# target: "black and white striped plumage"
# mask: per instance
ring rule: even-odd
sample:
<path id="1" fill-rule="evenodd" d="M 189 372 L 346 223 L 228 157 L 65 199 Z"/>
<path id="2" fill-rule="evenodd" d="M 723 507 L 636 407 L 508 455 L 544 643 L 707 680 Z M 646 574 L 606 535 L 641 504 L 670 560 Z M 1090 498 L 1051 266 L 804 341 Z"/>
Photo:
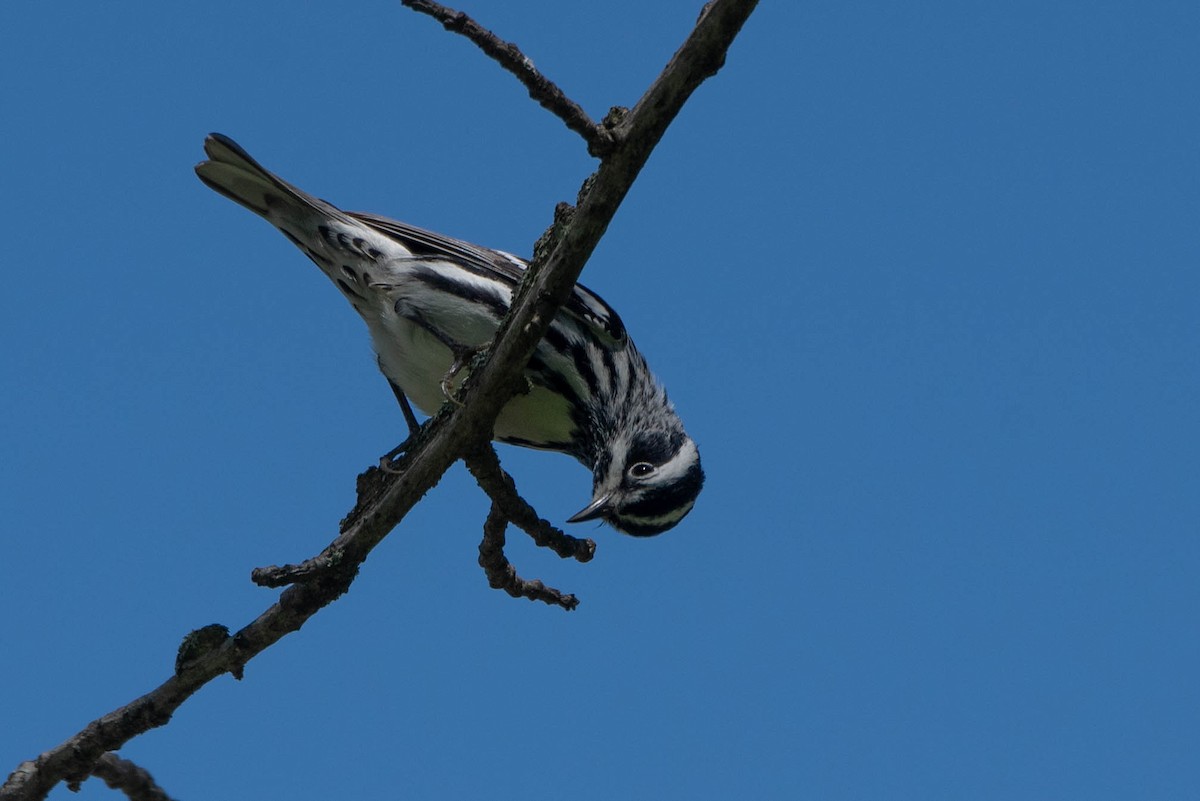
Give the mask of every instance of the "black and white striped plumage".
<path id="1" fill-rule="evenodd" d="M 204 144 L 209 160 L 196 166 L 197 175 L 209 187 L 264 217 L 311 258 L 338 287 L 367 323 L 382 373 L 426 414 L 436 411 L 445 400 L 442 384 L 456 358 L 491 340 L 527 263 L 514 255 L 455 240 L 376 215 L 344 211 L 299 190 L 266 170 L 228 137 L 212 133 Z M 615 311 L 588 289 L 577 285 L 525 369 L 532 390 L 511 400 L 500 412 L 493 431 L 497 441 L 570 454 L 594 472 L 593 500 L 570 521 L 602 519 L 622 532 L 645 537 L 673 527 L 691 510 L 704 481 L 698 451 Z"/>

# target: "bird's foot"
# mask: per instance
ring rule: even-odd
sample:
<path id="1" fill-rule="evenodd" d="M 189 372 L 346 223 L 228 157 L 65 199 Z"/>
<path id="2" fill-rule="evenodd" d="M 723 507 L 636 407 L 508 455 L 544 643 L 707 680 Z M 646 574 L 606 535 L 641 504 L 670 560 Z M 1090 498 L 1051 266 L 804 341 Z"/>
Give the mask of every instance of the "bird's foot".
<path id="1" fill-rule="evenodd" d="M 382 472 L 395 475 L 400 475 L 403 471 L 397 467 L 398 462 L 397 457 L 407 451 L 414 441 L 416 435 L 411 435 L 382 456 L 379 461 L 379 468 Z"/>
<path id="2" fill-rule="evenodd" d="M 452 403 L 461 407 L 462 403 L 455 395 L 452 382 L 465 367 L 483 350 L 483 346 L 467 346 L 457 345 L 453 348 L 454 360 L 450 368 L 440 381 L 440 387 L 445 398 Z"/>

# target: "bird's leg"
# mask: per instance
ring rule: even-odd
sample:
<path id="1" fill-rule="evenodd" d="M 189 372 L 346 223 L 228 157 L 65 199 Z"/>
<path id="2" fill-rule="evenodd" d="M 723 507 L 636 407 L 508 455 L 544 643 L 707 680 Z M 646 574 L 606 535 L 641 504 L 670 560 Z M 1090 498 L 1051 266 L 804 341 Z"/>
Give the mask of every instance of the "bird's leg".
<path id="1" fill-rule="evenodd" d="M 395 459 L 412 444 L 421 427 L 416 418 L 409 401 L 401 388 L 389 379 L 388 382 L 400 407 L 408 428 L 409 434 L 403 441 L 380 458 L 380 468 L 386 472 L 396 472 L 393 467 Z"/>
<path id="2" fill-rule="evenodd" d="M 418 432 L 421 426 L 416 418 L 409 401 L 401 388 L 396 384 L 389 380 L 388 382 L 399 404 L 409 430 L 409 439 Z"/>
<path id="3" fill-rule="evenodd" d="M 461 406 L 460 402 L 454 397 L 451 383 L 457 376 L 483 348 L 482 346 L 466 345 L 459 342 L 436 326 L 429 322 L 419 310 L 411 307 L 401 299 L 396 302 L 395 309 L 396 313 L 421 327 L 450 350 L 454 358 L 450 368 L 441 380 L 440 387 L 446 400 Z"/>

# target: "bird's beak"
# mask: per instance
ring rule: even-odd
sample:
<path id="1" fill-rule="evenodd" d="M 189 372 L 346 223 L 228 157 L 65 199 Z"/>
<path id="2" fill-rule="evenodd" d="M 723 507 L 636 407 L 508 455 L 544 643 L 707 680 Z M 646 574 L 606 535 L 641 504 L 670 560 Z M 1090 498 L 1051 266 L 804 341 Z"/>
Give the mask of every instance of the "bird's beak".
<path id="1" fill-rule="evenodd" d="M 586 507 L 568 519 L 568 523 L 575 523 L 588 521 L 597 519 L 603 516 L 608 510 L 608 505 L 613 493 L 607 493 L 596 498 Z"/>

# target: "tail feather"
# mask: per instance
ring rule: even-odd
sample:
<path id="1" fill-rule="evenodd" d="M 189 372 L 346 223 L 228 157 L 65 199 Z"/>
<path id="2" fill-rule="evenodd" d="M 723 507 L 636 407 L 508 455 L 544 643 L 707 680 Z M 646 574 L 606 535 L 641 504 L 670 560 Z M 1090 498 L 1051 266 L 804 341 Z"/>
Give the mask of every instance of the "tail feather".
<path id="1" fill-rule="evenodd" d="M 233 140 L 219 133 L 211 133 L 205 140 L 204 148 L 209 159 L 196 165 L 195 170 L 201 181 L 215 191 L 247 208 L 277 225 L 286 218 L 305 217 L 315 214 L 321 217 L 348 220 L 339 209 L 306 193 L 284 181 L 262 166 Z"/>

